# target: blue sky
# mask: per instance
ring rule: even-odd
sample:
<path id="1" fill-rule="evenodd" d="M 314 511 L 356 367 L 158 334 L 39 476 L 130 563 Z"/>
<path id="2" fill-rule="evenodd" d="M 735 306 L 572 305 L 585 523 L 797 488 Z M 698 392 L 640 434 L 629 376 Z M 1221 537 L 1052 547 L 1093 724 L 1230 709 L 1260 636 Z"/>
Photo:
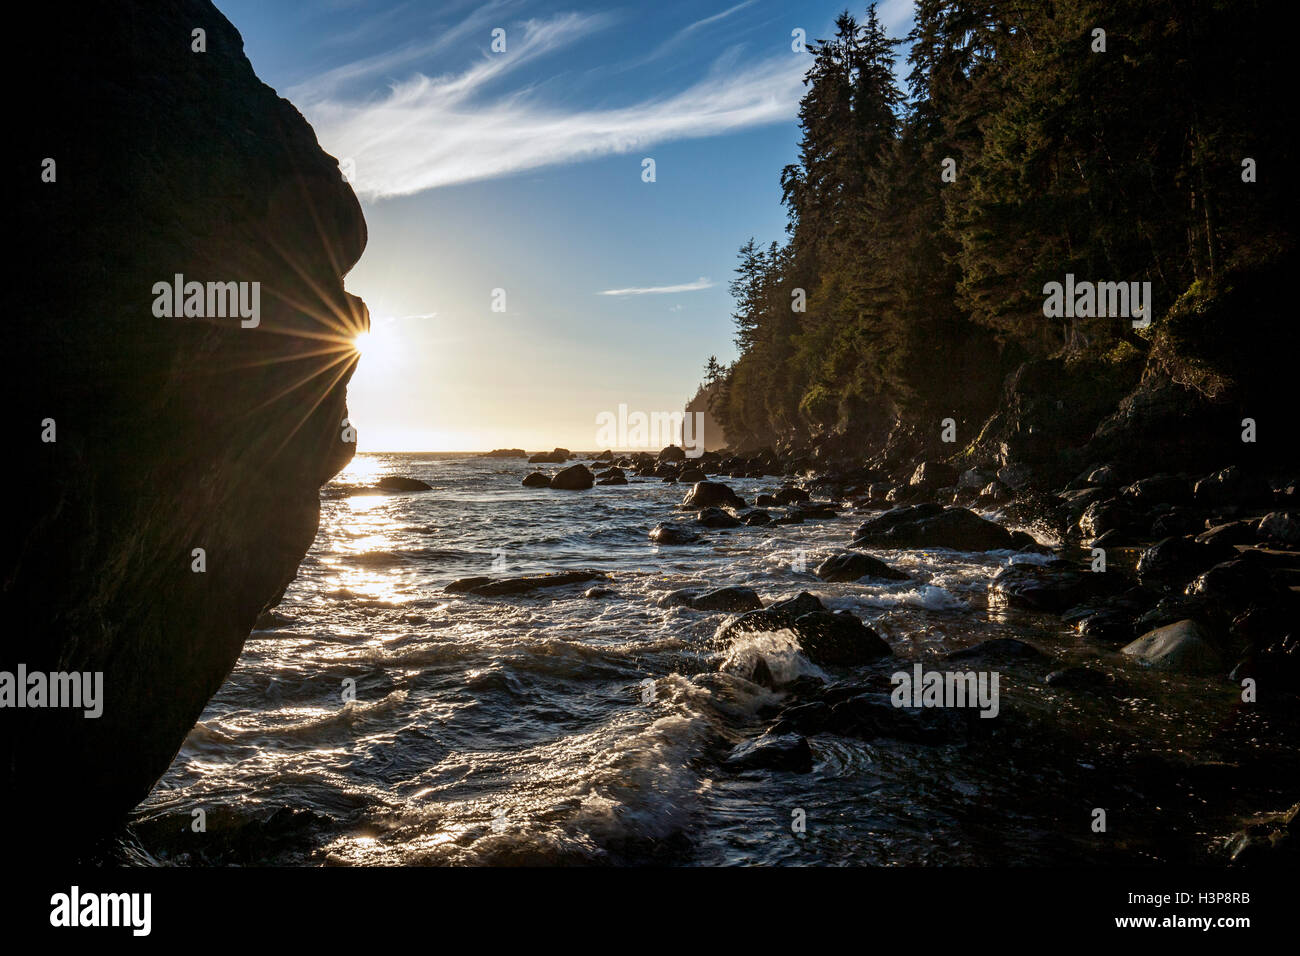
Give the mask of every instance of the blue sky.
<path id="1" fill-rule="evenodd" d="M 324 149 L 345 163 L 368 220 L 370 244 L 346 284 L 369 304 L 373 325 L 348 394 L 361 450 L 476 450 L 500 447 L 591 449 L 601 412 L 678 410 L 697 387 L 706 358 L 734 359 L 729 282 L 739 246 L 751 235 L 764 242 L 784 237 L 779 171 L 797 156 L 797 102 L 810 56 L 792 51 L 792 30 L 803 29 L 810 40 L 828 36 L 844 1 L 795 3 L 754 0 L 603 6 L 514 0 L 436 4 L 382 0 L 322 0 L 316 3 L 216 0 L 244 38 L 246 52 L 260 78 L 294 103 L 313 125 Z M 878 8 L 893 36 L 910 29 L 912 0 L 889 0 Z M 655 182 L 643 182 L 643 159 L 654 159 Z M 505 312 L 492 311 L 495 289 L 505 289 Z M 495 30 L 504 30 L 504 53 L 492 50 Z M 866 3 L 847 8 L 862 18 Z"/>

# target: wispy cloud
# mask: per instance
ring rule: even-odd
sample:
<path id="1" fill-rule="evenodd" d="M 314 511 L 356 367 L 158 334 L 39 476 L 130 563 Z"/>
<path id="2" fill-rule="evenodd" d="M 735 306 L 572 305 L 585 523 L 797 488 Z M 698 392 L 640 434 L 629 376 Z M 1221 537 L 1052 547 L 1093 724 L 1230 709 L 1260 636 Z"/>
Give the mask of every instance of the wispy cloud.
<path id="1" fill-rule="evenodd" d="M 703 276 L 693 282 L 676 285 L 651 287 L 637 287 L 602 291 L 597 294 L 608 296 L 625 296 L 655 294 L 665 294 L 695 291 L 713 287 L 716 284 Z"/>
<path id="2" fill-rule="evenodd" d="M 679 92 L 612 109 L 565 109 L 539 102 L 535 89 L 528 87 L 485 96 L 485 88 L 527 63 L 572 44 L 607 24 L 604 17 L 568 14 L 523 24 L 523 38 L 511 41 L 507 54 L 489 54 L 462 73 L 433 78 L 420 73 L 393 84 L 381 97 L 353 102 L 336 95 L 339 84 L 363 74 L 392 69 L 418 54 L 413 48 L 345 67 L 289 92 L 313 124 L 323 146 L 336 157 L 353 159 L 352 184 L 366 198 L 394 197 L 458 183 L 500 177 L 530 169 L 640 150 L 667 141 L 718 135 L 762 124 L 790 121 L 796 113 L 806 63 L 799 56 L 779 56 L 739 70 L 725 54 L 701 80 Z"/>
<path id="3" fill-rule="evenodd" d="M 705 26 L 723 19 L 740 10 L 752 5 L 756 0 L 743 0 L 743 2 L 737 4 L 716 14 L 704 18 L 696 21 L 683 29 L 682 33 L 688 33 Z"/>

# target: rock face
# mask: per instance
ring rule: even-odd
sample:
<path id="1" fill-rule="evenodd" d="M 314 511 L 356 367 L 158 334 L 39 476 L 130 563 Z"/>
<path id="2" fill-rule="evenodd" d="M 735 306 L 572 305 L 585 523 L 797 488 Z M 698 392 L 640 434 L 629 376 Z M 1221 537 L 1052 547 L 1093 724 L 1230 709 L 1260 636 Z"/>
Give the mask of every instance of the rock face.
<path id="1" fill-rule="evenodd" d="M 317 532 L 320 487 L 353 457 L 355 434 L 347 424 L 346 387 L 357 358 L 351 339 L 370 325 L 363 302 L 344 291 L 343 278 L 365 249 L 366 226 L 354 194 L 299 112 L 256 78 L 235 28 L 206 0 L 156 4 L 127 0 L 68 13 L 57 5 L 33 11 L 23 45 L 33 72 L 56 66 L 15 105 L 16 137 L 56 161 L 54 182 L 42 182 L 38 172 L 15 183 L 17 215 L 4 402 L 21 435 L 10 443 L 13 512 L 0 562 L 0 611 L 6 624 L 0 670 L 103 672 L 103 714 L 94 720 L 73 709 L 0 710 L 0 807 L 19 808 L 25 828 L 47 840 L 112 824 L 147 794 L 232 668 L 260 612 L 278 603 Z M 256 315 L 169 318 L 158 315 L 156 284 L 171 284 L 179 273 L 185 282 L 242 283 Z M 191 30 L 206 30 L 206 53 L 191 52 Z"/>

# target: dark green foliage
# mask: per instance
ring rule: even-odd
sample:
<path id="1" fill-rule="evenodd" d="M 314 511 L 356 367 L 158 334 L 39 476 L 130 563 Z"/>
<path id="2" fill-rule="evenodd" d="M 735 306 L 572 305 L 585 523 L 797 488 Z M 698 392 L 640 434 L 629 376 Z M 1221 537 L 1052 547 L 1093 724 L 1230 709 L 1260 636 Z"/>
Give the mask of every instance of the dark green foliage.
<path id="1" fill-rule="evenodd" d="M 863 24 L 844 12 L 831 39 L 815 43 L 800 113 L 800 159 L 780 174 L 790 233 L 784 245 L 744 245 L 733 288 L 739 359 L 726 371 L 715 409 L 730 435 L 744 445 L 803 440 L 837 432 L 874 442 L 901 420 L 928 421 L 947 416 L 978 423 L 991 412 L 1006 373 L 1024 359 L 1096 360 L 1158 341 L 1167 367 L 1194 336 L 1186 301 L 1179 328 L 1162 331 L 1168 311 L 1196 282 L 1202 296 L 1225 287 L 1217 278 L 1249 261 L 1288 259 L 1292 137 L 1285 113 L 1269 101 L 1281 81 L 1285 37 L 1264 3 L 1247 0 L 1083 0 L 1066 4 L 1037 0 L 919 0 L 911 44 L 906 98 L 894 79 L 895 47 L 870 7 Z M 1089 281 L 1152 282 L 1155 325 L 1139 335 L 1126 317 L 1045 319 L 1043 286 L 1070 273 Z M 1231 358 L 1231 333 L 1195 328 L 1195 341 L 1215 343 L 1209 356 L 1190 354 L 1206 371 L 1185 376 L 1193 387 L 1218 388 L 1241 373 Z M 1242 182 L 1242 159 L 1259 163 L 1259 182 Z M 806 295 L 806 312 L 791 308 L 796 289 Z M 954 161 L 955 180 L 941 179 L 945 159 Z M 1105 30 L 1105 51 L 1095 50 L 1095 29 Z"/>

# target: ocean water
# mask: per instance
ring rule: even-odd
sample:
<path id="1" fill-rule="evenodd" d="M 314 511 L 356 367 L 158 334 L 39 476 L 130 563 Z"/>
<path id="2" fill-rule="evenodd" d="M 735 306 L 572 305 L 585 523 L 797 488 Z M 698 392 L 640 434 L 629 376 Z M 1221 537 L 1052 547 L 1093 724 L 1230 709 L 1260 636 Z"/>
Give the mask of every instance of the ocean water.
<path id="1" fill-rule="evenodd" d="M 1268 760 L 1267 736 L 1242 723 L 1233 689 L 1138 672 L 1111 649 L 1084 644 L 1055 617 L 989 612 L 986 584 L 1014 555 L 937 550 L 876 553 L 915 577 L 907 582 L 826 584 L 810 573 L 822 558 L 845 546 L 866 511 L 797 525 L 704 531 L 699 544 L 661 548 L 647 538 L 655 523 L 672 517 L 688 486 L 651 479 L 575 493 L 521 487 L 524 461 L 416 453 L 360 456 L 323 491 L 320 533 L 268 629 L 254 631 L 236 668 L 193 729 L 170 770 L 133 816 L 123 843 L 137 862 L 161 864 L 982 864 L 1196 859 L 1235 818 L 1230 807 L 1208 809 L 1204 794 L 1224 789 L 1213 768 L 1243 755 Z M 987 639 L 1010 636 L 1027 640 L 1065 663 L 1082 663 L 1123 676 L 1127 693 L 1110 697 L 1053 691 L 1037 672 L 1002 674 L 1001 736 L 984 742 L 939 745 L 815 735 L 813 772 L 733 771 L 722 764 L 731 747 L 764 731 L 784 698 L 738 674 L 761 653 L 775 674 L 813 673 L 833 682 L 864 681 Z M 731 616 L 666 605 L 663 596 L 680 587 L 753 586 L 766 603 L 810 590 L 833 609 L 850 609 L 871 623 L 892 646 L 896 660 L 860 669 L 817 669 L 780 635 L 716 636 Z M 602 570 L 610 580 L 499 599 L 444 593 L 447 583 L 471 575 L 507 576 L 578 568 Z M 1126 772 L 1134 753 L 1142 766 L 1202 768 L 1175 795 Z M 431 492 L 375 495 L 365 489 L 387 473 L 419 477 L 434 486 Z M 767 479 L 727 480 L 746 500 L 781 483 Z M 1112 808 L 1112 830 L 1100 835 L 1090 826 L 1095 806 Z M 584 597 L 593 584 L 610 588 L 606 597 Z"/>

